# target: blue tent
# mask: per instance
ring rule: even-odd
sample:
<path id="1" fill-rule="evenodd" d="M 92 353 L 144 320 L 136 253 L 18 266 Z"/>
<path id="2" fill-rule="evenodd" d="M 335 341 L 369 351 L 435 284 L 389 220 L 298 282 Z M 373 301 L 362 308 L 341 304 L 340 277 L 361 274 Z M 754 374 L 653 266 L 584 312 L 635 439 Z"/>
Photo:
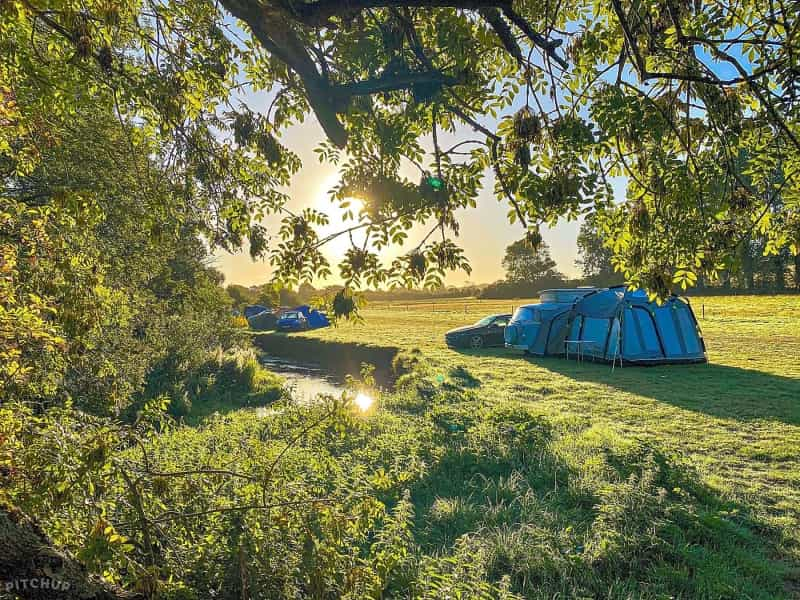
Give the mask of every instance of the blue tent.
<path id="1" fill-rule="evenodd" d="M 244 308 L 243 314 L 246 319 L 248 319 L 263 312 L 271 310 L 265 306 L 259 305 L 249 305 Z"/>
<path id="2" fill-rule="evenodd" d="M 315 309 L 311 309 L 308 305 L 303 305 L 293 309 L 303 314 L 303 315 L 306 318 L 310 329 L 326 327 L 330 325 L 330 322 L 325 314 Z"/>
<path id="3" fill-rule="evenodd" d="M 658 364 L 706 362 L 705 346 L 698 324 L 688 301 L 673 295 L 660 305 L 650 301 L 643 290 L 627 291 L 623 286 L 614 288 L 589 290 L 575 298 L 572 303 L 551 303 L 521 307 L 529 312 L 520 316 L 535 317 L 527 321 L 515 315 L 506 330 L 507 346 L 523 349 L 538 356 L 567 354 L 598 360 L 612 361 L 617 360 L 634 364 Z"/>

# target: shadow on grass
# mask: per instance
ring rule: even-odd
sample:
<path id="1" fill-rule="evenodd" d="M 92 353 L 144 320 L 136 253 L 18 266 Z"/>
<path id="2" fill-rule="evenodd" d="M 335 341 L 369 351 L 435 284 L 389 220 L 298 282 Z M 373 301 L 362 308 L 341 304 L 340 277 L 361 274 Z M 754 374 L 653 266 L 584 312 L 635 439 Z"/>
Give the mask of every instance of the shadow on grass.
<path id="1" fill-rule="evenodd" d="M 450 369 L 449 374 L 456 384 L 464 388 L 473 388 L 481 386 L 481 380 L 473 375 L 467 368 L 462 365 L 460 365 Z"/>
<path id="2" fill-rule="evenodd" d="M 656 449 L 640 442 L 621 441 L 603 431 L 553 433 L 546 420 L 518 409 L 500 409 L 487 414 L 470 413 L 466 427 L 448 427 L 445 418 L 440 424 L 447 437 L 447 450 L 411 491 L 415 509 L 415 538 L 425 555 L 444 555 L 466 546 L 468 555 L 482 563 L 488 577 L 495 581 L 508 576 L 513 589 L 526 597 L 610 597 L 782 598 L 787 568 L 773 559 L 775 533 L 750 516 L 746 508 L 718 497 L 692 470 L 674 463 Z"/>
<path id="3" fill-rule="evenodd" d="M 606 385 L 618 390 L 647 397 L 676 406 L 722 418 L 744 420 L 777 420 L 794 425 L 800 424 L 800 380 L 758 371 L 710 363 L 698 365 L 678 365 L 616 368 L 613 372 L 608 364 L 587 362 L 580 363 L 554 357 L 542 358 L 526 357 L 522 360 L 578 381 Z"/>
<path id="4" fill-rule="evenodd" d="M 515 358 L 577 381 L 605 385 L 621 391 L 642 396 L 720 418 L 744 420 L 778 420 L 790 425 L 800 425 L 800 379 L 780 376 L 760 371 L 715 364 L 644 366 L 626 366 L 612 371 L 609 364 L 589 361 L 579 362 L 558 357 L 539 357 L 516 355 L 504 349 L 488 350 L 457 350 L 465 356 L 492 356 L 500 358 Z"/>

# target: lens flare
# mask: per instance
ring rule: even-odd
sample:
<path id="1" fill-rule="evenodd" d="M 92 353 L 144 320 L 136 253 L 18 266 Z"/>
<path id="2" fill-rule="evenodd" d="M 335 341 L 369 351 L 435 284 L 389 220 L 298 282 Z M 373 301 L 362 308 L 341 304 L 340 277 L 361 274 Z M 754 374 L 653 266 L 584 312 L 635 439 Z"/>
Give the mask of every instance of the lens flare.
<path id="1" fill-rule="evenodd" d="M 360 411 L 365 412 L 369 410 L 373 406 L 374 400 L 370 395 L 360 392 L 355 396 L 354 402 Z"/>

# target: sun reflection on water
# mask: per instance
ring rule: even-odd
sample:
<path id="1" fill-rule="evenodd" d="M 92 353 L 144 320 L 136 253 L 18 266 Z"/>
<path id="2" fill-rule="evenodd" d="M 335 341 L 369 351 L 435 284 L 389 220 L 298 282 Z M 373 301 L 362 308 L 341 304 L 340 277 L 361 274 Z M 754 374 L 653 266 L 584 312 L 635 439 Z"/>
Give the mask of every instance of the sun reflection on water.
<path id="1" fill-rule="evenodd" d="M 366 412 L 373 406 L 374 400 L 371 396 L 363 392 L 359 392 L 356 396 L 354 400 L 355 404 L 361 412 Z"/>

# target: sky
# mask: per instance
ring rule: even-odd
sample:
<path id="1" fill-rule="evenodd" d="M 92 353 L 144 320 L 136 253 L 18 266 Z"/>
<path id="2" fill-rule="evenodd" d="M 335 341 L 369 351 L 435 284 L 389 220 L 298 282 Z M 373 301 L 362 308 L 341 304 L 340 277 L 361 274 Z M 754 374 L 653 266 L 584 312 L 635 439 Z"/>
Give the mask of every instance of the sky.
<path id="1" fill-rule="evenodd" d="M 461 271 L 449 273 L 445 281 L 446 285 L 462 286 L 466 283 L 489 283 L 503 278 L 504 274 L 501 263 L 506 246 L 525 235 L 520 224 L 510 225 L 507 218 L 508 205 L 495 199 L 493 191 L 494 183 L 493 174 L 488 170 L 476 208 L 460 211 L 458 215 L 461 225 L 460 236 L 455 240 L 463 247 L 473 269 L 471 275 Z M 284 132 L 281 141 L 301 158 L 304 167 L 293 177 L 290 187 L 285 190 L 291 197 L 288 207 L 292 210 L 312 207 L 326 213 L 332 223 L 321 231 L 322 235 L 340 230 L 344 226 L 338 206 L 330 201 L 328 191 L 337 182 L 337 166 L 329 164 L 321 164 L 313 150 L 324 137 L 321 129 L 312 115 L 302 124 L 293 126 Z M 221 250 L 214 255 L 214 264 L 224 274 L 226 284 L 257 285 L 270 281 L 271 268 L 267 260 L 252 261 L 246 248 L 234 255 Z M 561 272 L 570 277 L 581 274 L 575 263 L 577 252 L 575 243 L 580 223 L 562 221 L 553 229 L 542 228 L 542 233 Z M 329 279 L 313 283 L 320 285 L 340 283 L 336 264 L 350 243 L 343 235 L 326 246 L 324 252 L 332 266 L 333 275 Z M 414 247 L 423 234 L 424 227 L 412 232 L 405 246 L 389 249 L 381 254 L 381 258 L 392 258 Z M 473 136 L 467 126 L 451 139 L 458 141 Z M 278 217 L 265 220 L 264 225 L 273 232 L 277 230 Z M 410 169 L 402 174 L 412 180 L 418 179 L 418 172 Z M 250 98 L 248 103 L 256 110 L 262 99 Z"/>
<path id="2" fill-rule="evenodd" d="M 463 248 L 472 267 L 471 275 L 461 271 L 449 273 L 444 284 L 459 286 L 469 283 L 490 283 L 503 278 L 504 272 L 501 263 L 506 246 L 523 236 L 524 232 L 519 224 L 512 225 L 507 220 L 508 204 L 493 197 L 494 179 L 491 169 L 486 174 L 476 208 L 458 211 L 461 233 L 455 241 Z M 337 180 L 336 166 L 328 164 L 320 164 L 313 150 L 323 139 L 323 133 L 311 112 L 304 123 L 288 128 L 280 141 L 301 157 L 304 166 L 294 177 L 290 186 L 284 190 L 291 198 L 288 207 L 293 210 L 312 207 L 330 216 L 331 225 L 319 232 L 323 235 L 334 233 L 346 225 L 336 204 L 329 201 L 328 191 Z M 214 256 L 215 265 L 224 275 L 228 284 L 257 285 L 270 281 L 272 274 L 268 261 L 252 261 L 246 247 L 234 255 L 220 250 Z M 541 233 L 560 271 L 568 277 L 580 276 L 580 268 L 576 266 L 577 252 L 576 243 L 580 222 L 562 220 L 553 228 L 542 227 Z M 333 274 L 328 280 L 312 282 L 319 286 L 340 283 L 337 264 L 350 242 L 344 236 L 335 240 L 323 250 L 331 265 Z M 420 225 L 416 231 L 412 231 L 405 247 L 397 247 L 381 252 L 381 259 L 390 259 L 402 254 L 415 246 L 428 230 Z M 269 93 L 254 93 L 245 87 L 241 99 L 254 111 L 264 110 L 272 97 Z M 718 62 L 706 52 L 700 51 L 699 57 L 720 77 L 726 78 L 737 74 L 730 64 Z M 443 136 L 442 146 L 477 137 L 467 125 L 463 124 L 455 135 Z M 237 41 L 250 37 L 232 18 L 226 18 L 226 25 Z M 625 198 L 626 179 L 621 177 L 611 180 L 617 203 Z M 512 114 L 521 108 L 524 94 L 519 94 L 505 114 Z M 418 181 L 419 173 L 410 167 L 399 175 Z M 263 223 L 270 231 L 277 231 L 278 217 L 273 217 Z M 751 67 L 749 60 L 734 49 L 729 51 L 747 67 Z M 481 124 L 495 130 L 499 119 L 487 119 Z M 624 78 L 634 81 L 633 67 L 628 65 Z M 543 102 L 546 109 L 550 109 L 551 99 L 545 96 Z M 422 146 L 431 152 L 431 143 L 423 141 Z"/>
<path id="3" fill-rule="evenodd" d="M 461 229 L 455 242 L 463 248 L 472 268 L 471 275 L 463 271 L 448 272 L 444 285 L 461 286 L 466 283 L 483 284 L 503 279 L 504 273 L 501 263 L 506 247 L 525 235 L 520 223 L 512 225 L 508 221 L 509 204 L 494 197 L 494 173 L 489 169 L 485 174 L 484 185 L 475 208 L 457 211 Z M 337 205 L 329 200 L 328 191 L 337 182 L 337 166 L 330 164 L 321 164 L 313 150 L 325 137 L 312 112 L 303 123 L 295 125 L 283 132 L 281 142 L 300 157 L 304 167 L 293 177 L 290 187 L 282 189 L 292 198 L 286 207 L 296 212 L 310 206 L 327 214 L 331 222 L 330 226 L 318 230 L 322 237 L 340 230 L 353 221 L 343 222 Z M 214 265 L 224 274 L 226 284 L 259 285 L 270 281 L 273 272 L 267 260 L 252 261 L 246 247 L 234 255 L 222 250 L 214 253 Z M 562 220 L 553 228 L 542 227 L 541 232 L 560 271 L 568 277 L 580 277 L 580 268 L 575 265 L 577 255 L 576 240 L 581 222 Z M 345 235 L 326 245 L 323 251 L 331 266 L 332 276 L 325 280 L 311 282 L 318 287 L 341 283 L 337 264 L 350 244 Z M 273 95 L 268 92 L 254 92 L 245 85 L 238 98 L 253 111 L 265 113 Z M 380 253 L 381 260 L 390 260 L 414 247 L 430 228 L 422 225 L 411 231 L 405 246 L 390 248 Z M 440 133 L 442 147 L 478 137 L 467 124 L 461 124 L 455 134 Z M 405 170 L 401 168 L 400 175 L 414 181 L 419 180 L 419 172 L 408 163 Z M 625 180 L 621 178 L 612 182 L 617 199 L 625 198 Z M 231 19 L 227 19 L 228 28 L 239 39 L 250 37 Z M 503 114 L 513 114 L 524 105 L 524 94 L 519 94 L 513 103 Z M 262 222 L 272 234 L 277 232 L 280 217 L 274 216 Z M 502 115 L 495 119 L 485 119 L 482 124 L 495 130 Z M 433 148 L 430 140 L 422 140 L 421 144 L 430 154 Z M 549 109 L 550 99 L 543 97 L 544 106 Z"/>

